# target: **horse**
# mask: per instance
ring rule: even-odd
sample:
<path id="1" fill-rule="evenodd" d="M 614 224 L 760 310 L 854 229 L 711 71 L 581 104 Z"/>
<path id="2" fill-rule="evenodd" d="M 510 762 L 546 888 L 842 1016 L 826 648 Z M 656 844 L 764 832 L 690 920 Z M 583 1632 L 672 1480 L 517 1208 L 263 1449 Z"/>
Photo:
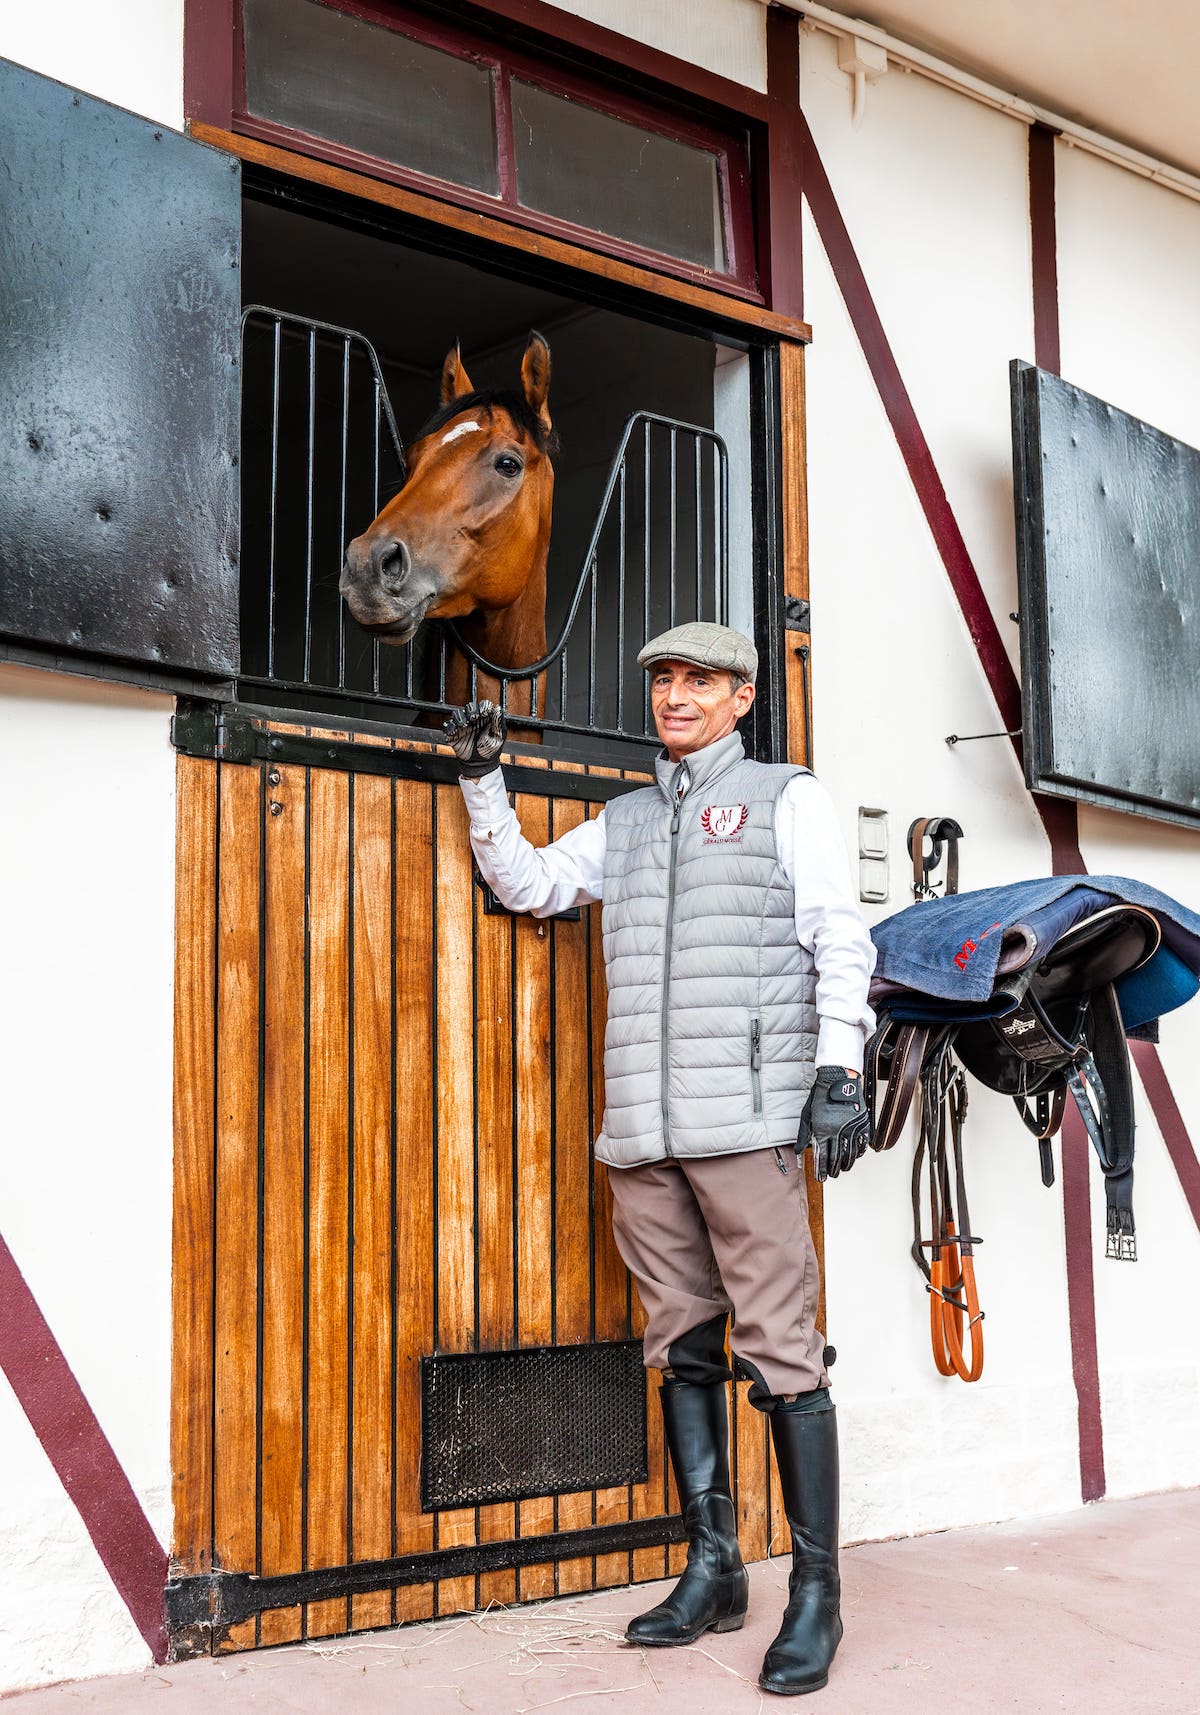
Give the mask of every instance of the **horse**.
<path id="1" fill-rule="evenodd" d="M 476 389 L 467 374 L 457 342 L 447 355 L 441 372 L 440 405 L 406 452 L 407 476 L 399 491 L 346 550 L 338 588 L 357 624 L 386 645 L 409 644 L 424 619 L 455 619 L 460 637 L 480 655 L 500 668 L 519 668 L 539 662 L 546 652 L 546 567 L 550 540 L 556 443 L 548 404 L 551 364 L 549 347 L 541 335 L 531 331 L 521 360 L 520 391 Z M 471 696 L 502 702 L 501 679 L 478 667 L 473 685 L 470 661 L 459 649 L 452 649 L 447 660 L 445 694 L 448 703 L 465 703 Z M 535 686 L 527 679 L 507 701 L 511 713 L 544 714 L 544 671 Z"/>

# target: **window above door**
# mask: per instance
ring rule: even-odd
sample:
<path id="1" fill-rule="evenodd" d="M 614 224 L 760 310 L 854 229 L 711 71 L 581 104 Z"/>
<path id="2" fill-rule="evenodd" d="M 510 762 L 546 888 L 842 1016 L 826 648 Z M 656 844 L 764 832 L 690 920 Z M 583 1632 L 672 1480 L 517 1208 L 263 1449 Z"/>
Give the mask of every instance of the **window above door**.
<path id="1" fill-rule="evenodd" d="M 474 34 L 436 12 L 368 0 L 238 0 L 233 128 L 476 208 L 757 300 L 747 131 L 660 108 L 636 95 L 509 47 L 494 36 Z"/>

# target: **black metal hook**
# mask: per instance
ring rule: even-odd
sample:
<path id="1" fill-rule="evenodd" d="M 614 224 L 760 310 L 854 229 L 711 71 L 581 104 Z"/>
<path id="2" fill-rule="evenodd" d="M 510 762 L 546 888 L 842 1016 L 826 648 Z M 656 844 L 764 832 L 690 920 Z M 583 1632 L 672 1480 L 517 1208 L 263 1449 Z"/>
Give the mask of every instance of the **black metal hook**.
<path id="1" fill-rule="evenodd" d="M 907 832 L 906 843 L 909 856 L 913 863 L 914 879 L 912 888 L 916 899 L 936 897 L 936 888 L 928 878 L 941 864 L 945 848 L 950 846 L 945 883 L 945 893 L 950 896 L 958 892 L 958 843 L 964 836 L 960 824 L 951 817 L 915 818 Z M 917 858 L 914 848 L 914 833 L 922 827 L 921 880 L 916 880 Z M 924 850 L 924 840 L 929 840 L 930 849 L 927 855 Z"/>

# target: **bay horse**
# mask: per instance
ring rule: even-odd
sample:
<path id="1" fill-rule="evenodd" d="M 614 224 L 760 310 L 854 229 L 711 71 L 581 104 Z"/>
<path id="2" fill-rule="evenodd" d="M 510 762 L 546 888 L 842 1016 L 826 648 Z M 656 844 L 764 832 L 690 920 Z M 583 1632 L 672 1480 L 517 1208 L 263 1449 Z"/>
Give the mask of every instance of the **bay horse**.
<path id="1" fill-rule="evenodd" d="M 407 476 L 399 491 L 346 549 L 339 587 L 353 618 L 372 636 L 397 647 L 409 643 L 425 618 L 455 619 L 461 637 L 484 658 L 503 668 L 533 665 L 546 654 L 546 568 L 551 529 L 555 439 L 547 402 L 551 369 L 549 346 L 539 333 L 531 332 L 521 361 L 520 391 L 475 389 L 465 369 L 457 343 L 441 368 L 441 405 L 406 451 Z M 451 649 L 447 662 L 445 700 L 462 704 L 472 696 L 501 702 L 500 679 L 480 668 L 472 691 L 471 665 L 461 650 Z M 530 708 L 531 681 L 515 681 L 508 703 L 510 713 L 544 713 L 542 672 L 535 707 Z"/>

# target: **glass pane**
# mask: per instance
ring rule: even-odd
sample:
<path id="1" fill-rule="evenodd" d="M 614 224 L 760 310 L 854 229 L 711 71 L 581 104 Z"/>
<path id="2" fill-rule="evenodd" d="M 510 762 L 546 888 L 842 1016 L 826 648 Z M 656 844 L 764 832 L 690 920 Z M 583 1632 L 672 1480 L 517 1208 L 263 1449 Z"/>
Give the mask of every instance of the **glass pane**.
<path id="1" fill-rule="evenodd" d="M 494 195 L 499 191 L 490 69 L 323 6 L 316 0 L 244 0 L 247 107 L 254 115 L 321 136 L 392 163 Z"/>
<path id="2" fill-rule="evenodd" d="M 512 85 L 513 121 L 518 197 L 524 206 L 723 272 L 727 266 L 718 156 L 514 79 Z"/>

